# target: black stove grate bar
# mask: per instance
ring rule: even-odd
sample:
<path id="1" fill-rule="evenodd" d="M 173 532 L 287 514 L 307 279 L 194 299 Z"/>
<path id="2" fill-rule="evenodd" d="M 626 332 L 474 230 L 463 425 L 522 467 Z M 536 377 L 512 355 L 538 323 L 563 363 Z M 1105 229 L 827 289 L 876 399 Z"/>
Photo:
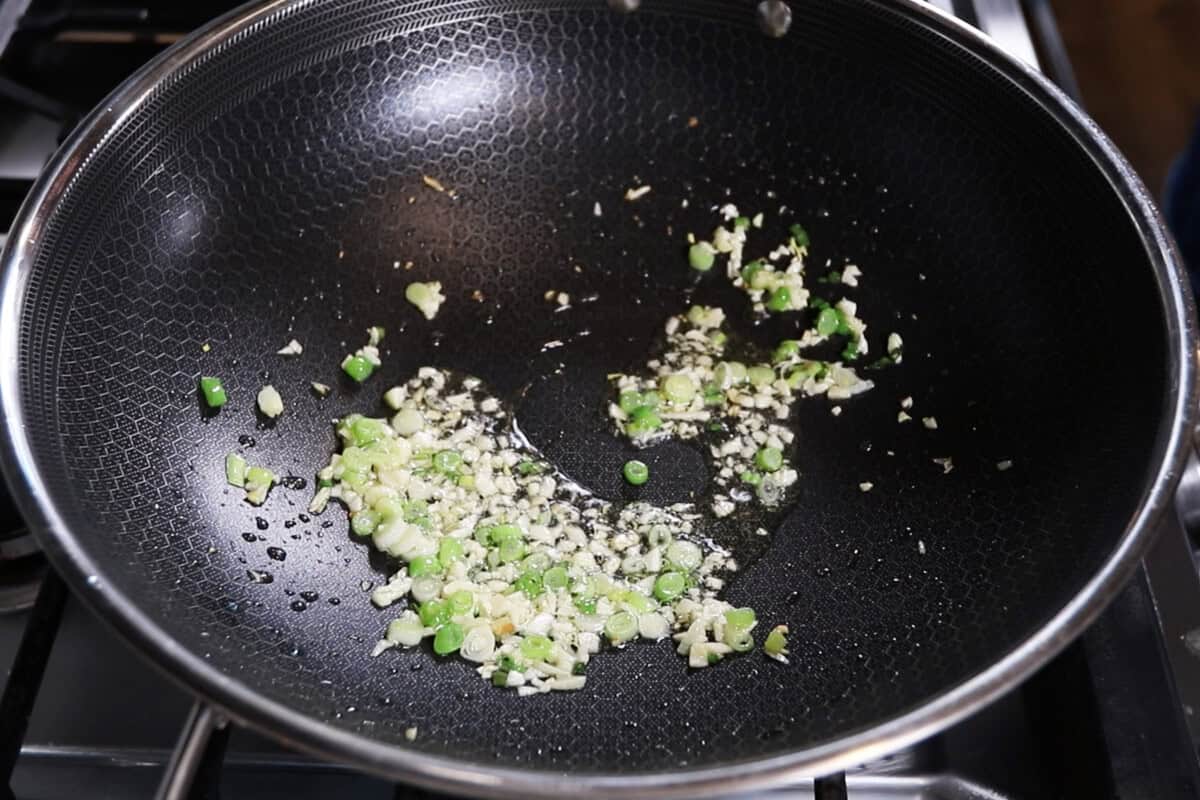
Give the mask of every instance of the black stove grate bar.
<path id="1" fill-rule="evenodd" d="M 44 578 L 19 647 L 3 694 L 0 698 L 0 786 L 8 797 L 12 796 L 10 787 L 12 774 L 17 761 L 28 724 L 60 624 L 67 597 L 66 585 L 58 575 L 51 571 Z"/>
<path id="2" fill-rule="evenodd" d="M 212 706 L 202 700 L 197 700 L 190 711 L 174 750 L 165 768 L 155 800 L 219 800 L 219 786 L 231 727 Z"/>
<path id="3" fill-rule="evenodd" d="M 846 776 L 844 772 L 815 779 L 814 784 L 814 800 L 847 800 L 848 795 Z"/>

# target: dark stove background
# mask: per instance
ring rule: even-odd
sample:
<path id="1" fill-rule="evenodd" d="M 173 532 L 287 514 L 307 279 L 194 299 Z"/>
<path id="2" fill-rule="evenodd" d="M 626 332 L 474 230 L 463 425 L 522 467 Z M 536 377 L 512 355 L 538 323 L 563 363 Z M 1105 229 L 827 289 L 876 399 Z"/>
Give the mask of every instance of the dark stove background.
<path id="1" fill-rule="evenodd" d="M 1184 529 L 1171 525 L 1138 576 L 1090 631 L 1017 691 L 938 737 L 850 774 L 851 798 L 1200 798 L 1196 753 L 1190 730 L 1194 697 L 1200 703 L 1200 663 L 1188 645 L 1199 645 L 1200 586 Z M 72 797 L 151 797 L 193 700 L 143 661 L 79 604 L 69 599 L 11 783 L 16 797 L 26 800 Z M 238 4 L 229 2 L 112 2 L 0 0 L 0 236 L 53 148 L 79 118 L 144 61 L 189 30 Z M 234 729 L 218 784 L 225 798 L 326 797 L 337 793 L 358 798 L 420 797 L 422 793 L 309 759 L 245 730 Z M 24 687 L 9 677 L 19 641 L 32 628 L 28 612 L 0 616 L 0 659 L 9 698 Z M 7 495 L 0 491 L 0 556 L 23 527 Z M 11 718 L 0 719 L 0 765 L 7 764 L 3 748 L 20 746 Z M 811 784 L 770 793 L 772 797 L 811 797 Z M 16 560 L 5 554 L 0 571 Z M 955 11 L 973 4 L 954 0 Z M 1058 52 L 1047 63 L 1066 62 Z M 1189 476 L 1200 486 L 1200 470 Z"/>

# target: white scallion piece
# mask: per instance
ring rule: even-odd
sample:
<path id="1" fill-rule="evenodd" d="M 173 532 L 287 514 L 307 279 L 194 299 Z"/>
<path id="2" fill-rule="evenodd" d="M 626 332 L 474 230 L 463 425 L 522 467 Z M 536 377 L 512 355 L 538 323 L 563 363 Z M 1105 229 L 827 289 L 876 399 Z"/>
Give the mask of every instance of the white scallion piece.
<path id="1" fill-rule="evenodd" d="M 432 282 L 413 282 L 406 287 L 405 294 L 406 299 L 419 310 L 428 321 L 434 319 L 446 298 L 441 291 L 441 282 L 434 281 Z"/>
<path id="2" fill-rule="evenodd" d="M 282 414 L 284 407 L 283 401 L 278 391 L 271 385 L 265 385 L 259 391 L 257 395 L 257 405 L 261 412 L 266 416 L 273 419 Z"/>

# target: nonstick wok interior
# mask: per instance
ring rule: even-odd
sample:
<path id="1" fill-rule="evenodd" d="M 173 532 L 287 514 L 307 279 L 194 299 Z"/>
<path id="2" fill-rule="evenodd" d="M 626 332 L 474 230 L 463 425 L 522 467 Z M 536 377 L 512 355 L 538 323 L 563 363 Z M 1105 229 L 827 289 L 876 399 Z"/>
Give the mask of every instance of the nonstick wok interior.
<path id="1" fill-rule="evenodd" d="M 733 762 L 825 743 L 911 710 L 993 664 L 1060 610 L 1111 555 L 1158 464 L 1171 365 L 1161 296 L 1138 233 L 1117 196 L 1068 133 L 1022 89 L 900 10 L 845 0 L 796 5 L 793 32 L 781 41 L 763 38 L 745 4 L 665 0 L 623 17 L 596 3 L 302 3 L 171 79 L 96 150 L 43 230 L 21 320 L 21 388 L 30 441 L 57 513 L 111 590 L 134 600 L 170 640 L 268 699 L 362 736 L 486 766 L 635 773 Z M 893 329 L 906 340 L 904 365 L 874 375 L 878 387 L 833 417 L 824 397 L 799 403 L 796 505 L 767 540 L 727 528 L 744 565 L 727 598 L 754 606 L 765 626 L 788 623 L 793 661 L 785 667 L 754 654 L 695 672 L 663 642 L 597 657 L 584 690 L 525 699 L 489 687 L 461 660 L 438 661 L 426 648 L 367 656 L 394 611 L 374 610 L 362 586 L 385 579 L 386 565 L 350 534 L 341 508 L 305 519 L 313 474 L 334 448 L 333 417 L 379 410 L 382 391 L 426 363 L 475 373 L 515 400 L 526 432 L 569 473 L 604 496 L 622 496 L 618 467 L 631 453 L 603 425 L 603 374 L 642 364 L 665 318 L 693 301 L 721 301 L 744 334 L 769 343 L 785 328 L 755 329 L 715 271 L 696 281 L 681 252 L 684 232 L 708 233 L 725 201 L 767 214 L 771 240 L 792 220 L 811 231 L 813 267 L 852 260 L 865 272 L 856 296 L 876 349 Z M 251 459 L 307 480 L 307 489 L 277 488 L 261 510 L 224 485 L 222 456 L 249 436 Z M 337 365 L 375 323 L 388 327 L 383 369 L 361 388 L 341 379 Z M 653 500 L 682 499 L 704 480 L 698 458 L 676 445 L 673 480 L 652 481 Z M 402 300 L 405 284 L 440 279 L 450 300 L 431 324 Z M 198 374 L 222 375 L 233 399 L 217 416 L 201 414 L 194 391 Z M 253 395 L 265 381 L 281 389 L 288 411 L 272 426 L 255 417 Z M 939 429 L 896 423 L 900 399 L 909 395 Z M 570 293 L 573 308 L 558 314 L 542 297 L 548 289 Z M 305 346 L 296 360 L 273 355 L 293 336 Z M 324 401 L 307 390 L 312 380 L 337 384 Z M 653 191 L 634 204 L 622 192 L 644 183 Z M 424 187 L 421 175 L 435 176 L 455 197 Z M 247 570 L 269 570 L 273 583 L 253 583 Z"/>

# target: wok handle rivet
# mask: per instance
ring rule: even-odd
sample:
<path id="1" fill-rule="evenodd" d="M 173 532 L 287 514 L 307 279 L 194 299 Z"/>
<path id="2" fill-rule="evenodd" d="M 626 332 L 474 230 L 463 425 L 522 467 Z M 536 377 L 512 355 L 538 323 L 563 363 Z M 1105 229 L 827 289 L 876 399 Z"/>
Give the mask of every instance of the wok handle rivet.
<path id="1" fill-rule="evenodd" d="M 762 0 L 757 6 L 756 10 L 759 27 L 766 35 L 776 38 L 784 36 L 790 28 L 792 23 L 792 13 L 789 5 L 783 0 Z"/>

